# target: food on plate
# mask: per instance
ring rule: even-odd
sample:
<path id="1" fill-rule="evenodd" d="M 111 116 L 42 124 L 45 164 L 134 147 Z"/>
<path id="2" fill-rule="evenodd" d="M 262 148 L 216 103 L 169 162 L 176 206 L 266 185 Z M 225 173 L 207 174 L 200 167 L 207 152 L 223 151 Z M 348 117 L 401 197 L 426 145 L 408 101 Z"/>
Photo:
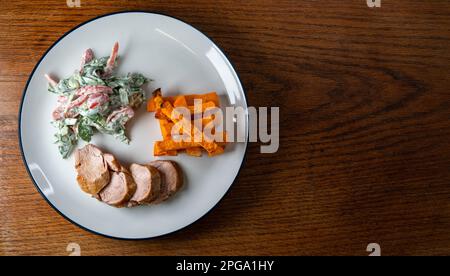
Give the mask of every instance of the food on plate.
<path id="1" fill-rule="evenodd" d="M 207 152 L 209 156 L 215 156 L 223 153 L 226 142 L 219 142 L 205 136 L 203 132 L 195 126 L 192 117 L 196 115 L 202 115 L 201 127 L 207 127 L 213 120 L 211 115 L 207 116 L 204 112 L 211 108 L 218 108 L 220 105 L 218 94 L 214 92 L 203 94 L 182 95 L 169 97 L 163 97 L 160 89 L 153 91 L 153 97 L 147 102 L 147 111 L 151 112 L 155 112 L 155 117 L 158 119 L 163 140 L 154 142 L 154 156 L 172 156 L 176 155 L 181 151 L 185 151 L 189 156 L 201 157 L 203 149 Z M 190 141 L 173 139 L 172 134 L 172 130 L 175 124 L 187 125 L 191 127 L 184 127 L 180 129 L 180 135 L 188 135 Z M 178 107 L 183 107 L 190 112 L 190 118 L 186 118 L 176 111 Z M 195 106 L 194 103 L 197 99 L 202 101 L 199 107 Z M 223 141 L 226 141 L 226 133 L 223 132 Z M 193 137 L 200 137 L 197 142 Z M 215 134 L 215 129 L 213 128 L 211 133 Z"/>
<path id="2" fill-rule="evenodd" d="M 131 198 L 135 193 L 137 189 L 136 183 L 129 173 L 125 170 L 117 172 L 111 172 L 111 178 L 110 182 L 104 189 L 100 191 L 99 195 L 99 199 L 104 202 L 110 205 L 117 207 L 125 207 Z"/>
<path id="3" fill-rule="evenodd" d="M 89 144 L 84 147 L 80 149 L 75 152 L 75 166 L 77 173 L 77 181 L 80 187 L 83 191 L 92 195 L 98 194 L 110 181 L 110 174 L 102 152 L 94 145 Z"/>
<path id="4" fill-rule="evenodd" d="M 186 148 L 185 150 L 186 154 L 187 154 L 191 156 L 197 157 L 201 157 L 202 153 L 202 149 L 199 147 L 193 147 L 191 148 Z"/>
<path id="5" fill-rule="evenodd" d="M 216 142 L 206 140 L 203 134 L 195 125 L 191 124 L 192 125 L 192 130 L 188 129 L 183 129 L 184 133 L 192 137 L 195 135 L 200 135 L 202 142 L 196 142 L 198 146 L 203 147 L 208 153 L 211 156 L 217 155 L 223 153 L 223 148 L 219 146 Z M 175 123 L 181 122 L 183 120 L 191 120 L 186 118 L 180 118 L 180 116 L 177 116 L 172 105 L 168 102 L 164 102 L 160 108 L 160 109 L 164 115 Z"/>
<path id="6" fill-rule="evenodd" d="M 72 76 L 58 81 L 49 75 L 45 75 L 49 83 L 48 91 L 57 95 L 57 106 L 52 114 L 53 118 L 52 123 L 57 130 L 55 136 L 59 151 L 63 158 L 68 157 L 79 139 L 89 142 L 95 131 L 111 135 L 123 142 L 130 143 L 126 133 L 126 124 L 134 115 L 134 111 L 146 100 L 142 86 L 150 80 L 138 73 L 130 73 L 125 76 L 118 76 L 113 73 L 117 64 L 119 44 L 116 42 L 109 57 L 95 58 L 92 49 L 86 50 L 82 57 L 81 66 Z"/>
<path id="7" fill-rule="evenodd" d="M 157 169 L 161 174 L 161 186 L 160 191 L 158 197 L 154 202 L 157 203 L 167 200 L 171 196 L 177 192 L 183 185 L 183 176 L 180 167 L 176 163 L 172 161 L 162 160 L 158 160 L 148 163 Z"/>
<path id="8" fill-rule="evenodd" d="M 165 140 L 170 140 L 171 138 L 171 132 L 172 128 L 174 125 L 172 122 L 164 118 L 162 118 L 158 120 L 159 122 L 161 133 L 164 141 Z M 162 154 L 160 155 L 176 156 L 178 152 L 175 150 L 171 150 L 173 151 L 165 151 L 164 154 Z M 153 155 L 157 156 L 156 154 Z"/>
<path id="9" fill-rule="evenodd" d="M 215 106 L 219 107 L 220 105 L 220 101 L 218 96 L 216 92 L 209 92 L 211 93 L 201 94 L 196 94 L 184 95 L 187 104 L 192 107 L 194 104 L 194 100 L 196 99 L 200 99 L 204 103 L 212 102 Z M 150 112 L 154 112 L 158 109 L 157 108 L 154 101 L 151 100 L 147 102 L 147 111 Z M 178 96 L 171 96 L 167 97 L 163 97 L 162 101 L 167 101 L 173 104 Z"/>
<path id="10" fill-rule="evenodd" d="M 138 205 L 157 204 L 166 200 L 180 189 L 183 185 L 183 175 L 181 169 L 174 161 L 162 160 L 153 161 L 148 164 L 131 164 L 129 170 L 118 161 L 115 156 L 109 153 L 104 153 L 97 147 L 91 144 L 89 144 L 84 147 L 75 151 L 75 165 L 77 172 L 77 180 L 82 190 L 103 202 L 115 207 L 133 207 Z"/>
<path id="11" fill-rule="evenodd" d="M 161 176 L 159 171 L 154 167 L 150 165 L 142 165 L 133 163 L 130 167 L 131 174 L 137 186 L 137 190 L 136 191 L 130 200 L 129 205 L 132 206 L 142 204 L 146 204 L 150 203 L 155 200 L 158 196 L 160 192 L 161 184 Z"/>
<path id="12" fill-rule="evenodd" d="M 121 165 L 115 157 L 115 156 L 109 153 L 104 153 L 106 154 L 103 154 L 104 159 L 110 171 L 118 172 L 122 170 L 122 166 Z"/>
<path id="13" fill-rule="evenodd" d="M 165 140 L 163 141 L 155 141 L 154 146 L 154 155 L 157 156 L 162 156 L 166 155 L 167 152 L 184 150 L 193 149 L 200 149 L 200 153 L 202 149 L 198 147 L 198 143 L 196 142 L 172 141 L 174 140 Z"/>
<path id="14" fill-rule="evenodd" d="M 166 140 L 162 141 L 155 141 L 154 146 L 154 155 L 157 156 L 161 156 L 168 155 L 165 153 L 169 152 L 182 150 L 186 150 L 186 152 L 190 155 L 198 154 L 199 151 L 201 155 L 201 153 L 202 149 L 198 147 L 199 143 L 195 142 L 174 141 L 172 140 Z M 218 147 L 219 146 L 224 147 L 226 142 L 217 142 Z M 188 152 L 189 149 L 189 154 Z"/>

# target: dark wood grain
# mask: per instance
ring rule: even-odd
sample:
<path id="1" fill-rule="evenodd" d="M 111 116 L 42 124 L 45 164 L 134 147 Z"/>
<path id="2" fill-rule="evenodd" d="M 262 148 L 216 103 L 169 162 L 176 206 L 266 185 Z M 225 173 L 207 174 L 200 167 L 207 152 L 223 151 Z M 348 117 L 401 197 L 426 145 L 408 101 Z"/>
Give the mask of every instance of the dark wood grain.
<path id="1" fill-rule="evenodd" d="M 450 1 L 382 0 L 382 8 L 369 9 L 364 0 L 338 1 L 89 1 L 81 0 L 81 8 L 67 8 L 65 0 L 46 1 L 3 1 L 0 19 L 0 254 L 33 254 L 67 255 L 66 247 L 69 242 L 79 242 L 83 255 L 118 254 L 173 255 L 249 254 L 268 255 L 367 255 L 366 245 L 373 242 L 381 244 L 382 255 L 450 254 L 450 91 Z M 27 78 L 39 58 L 54 41 L 75 25 L 101 14 L 128 9 L 139 9 L 166 13 L 183 19 L 206 33 L 218 43 L 233 62 L 245 87 L 251 106 L 280 106 L 280 150 L 275 154 L 259 154 L 259 144 L 251 144 L 244 167 L 231 190 L 214 211 L 193 225 L 175 234 L 148 241 L 119 241 L 96 236 L 80 229 L 63 219 L 39 195 L 28 176 L 21 160 L 17 134 L 18 107 Z"/>

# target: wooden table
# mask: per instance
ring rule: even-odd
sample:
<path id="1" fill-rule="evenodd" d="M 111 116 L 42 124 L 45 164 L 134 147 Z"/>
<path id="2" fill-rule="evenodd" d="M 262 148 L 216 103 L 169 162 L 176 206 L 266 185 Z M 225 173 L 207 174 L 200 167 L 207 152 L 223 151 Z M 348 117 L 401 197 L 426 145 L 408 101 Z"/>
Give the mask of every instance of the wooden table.
<path id="1" fill-rule="evenodd" d="M 82 255 L 120 254 L 173 255 L 251 254 L 266 255 L 368 255 L 366 248 L 369 243 L 379 243 L 382 255 L 450 254 L 450 5 L 450 1 L 382 0 L 381 8 L 368 8 L 365 0 L 337 1 L 284 1 L 101 1 L 81 0 L 81 8 L 69 8 L 64 0 L 41 1 L 3 1 L 0 21 L 0 254 L 35 254 L 68 255 L 65 248 L 70 241 L 80 244 Z M 100 237 L 80 229 L 59 216 L 38 193 L 26 172 L 19 149 L 17 130 L 18 110 L 23 89 L 30 72 L 46 49 L 59 37 L 79 23 L 105 13 L 136 9 L 160 12 L 178 17 L 197 27 L 215 40 L 233 62 L 245 87 L 250 106 L 280 106 L 280 148 L 276 154 L 259 154 L 259 143 L 250 144 L 245 165 L 231 190 L 214 211 L 196 223 L 176 234 L 148 241 L 121 241 Z"/>

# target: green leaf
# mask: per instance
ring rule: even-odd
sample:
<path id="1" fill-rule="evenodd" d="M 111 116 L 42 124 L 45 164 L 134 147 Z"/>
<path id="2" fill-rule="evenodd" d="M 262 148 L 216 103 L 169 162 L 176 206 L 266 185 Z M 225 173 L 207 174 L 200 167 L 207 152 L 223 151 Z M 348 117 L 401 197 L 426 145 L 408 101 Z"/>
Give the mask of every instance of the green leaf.
<path id="1" fill-rule="evenodd" d="M 129 75 L 130 79 L 130 86 L 134 88 L 138 88 L 140 87 L 149 81 L 146 77 L 141 74 L 137 73 L 134 73 Z"/>
<path id="2" fill-rule="evenodd" d="M 78 126 L 78 136 L 83 140 L 89 143 L 93 134 L 93 130 L 92 127 L 84 123 L 84 120 L 81 120 Z"/>
<path id="3" fill-rule="evenodd" d="M 119 94 L 122 107 L 123 106 L 127 106 L 129 103 L 129 92 L 130 90 L 125 87 L 120 89 L 119 90 Z"/>
<path id="4" fill-rule="evenodd" d="M 59 152 L 64 159 L 67 158 L 72 151 L 76 143 L 77 139 L 71 128 L 66 127 L 60 120 L 59 123 L 55 124 L 54 125 L 59 128 L 59 132 L 55 134 L 55 143 L 57 144 Z M 65 129 L 65 132 L 60 130 Z"/>

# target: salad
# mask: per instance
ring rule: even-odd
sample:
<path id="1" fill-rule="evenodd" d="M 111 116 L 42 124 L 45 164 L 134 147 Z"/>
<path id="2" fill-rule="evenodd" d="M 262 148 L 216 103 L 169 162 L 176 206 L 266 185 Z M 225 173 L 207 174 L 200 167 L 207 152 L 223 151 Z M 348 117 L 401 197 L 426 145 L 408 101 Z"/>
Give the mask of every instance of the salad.
<path id="1" fill-rule="evenodd" d="M 109 57 L 95 58 L 92 49 L 87 49 L 83 54 L 80 68 L 69 77 L 58 81 L 46 74 L 45 76 L 49 82 L 48 91 L 58 95 L 56 108 L 52 114 L 53 119 L 52 124 L 56 128 L 55 141 L 62 157 L 67 158 L 73 150 L 79 138 L 89 143 L 95 131 L 111 135 L 123 142 L 128 144 L 129 140 L 126 134 L 125 124 L 134 116 L 134 111 L 145 101 L 145 95 L 142 86 L 150 80 L 138 73 L 130 73 L 125 76 L 113 75 L 117 64 L 119 44 L 116 42 Z"/>

